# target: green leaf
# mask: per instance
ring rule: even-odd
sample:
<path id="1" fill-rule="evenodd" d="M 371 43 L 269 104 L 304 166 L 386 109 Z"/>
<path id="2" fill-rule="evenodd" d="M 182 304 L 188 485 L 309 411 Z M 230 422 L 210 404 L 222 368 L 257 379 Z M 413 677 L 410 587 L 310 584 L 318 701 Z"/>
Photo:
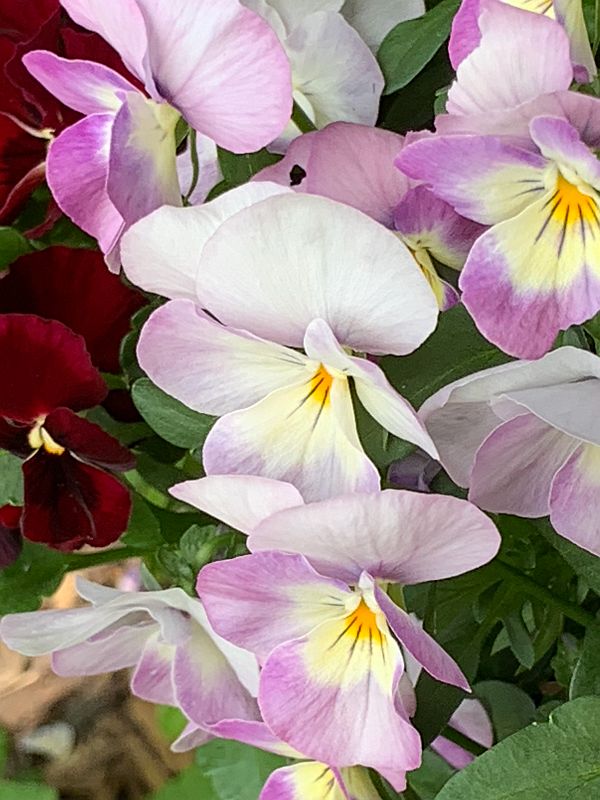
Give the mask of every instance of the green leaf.
<path id="1" fill-rule="evenodd" d="M 441 791 L 436 800 L 541 800 L 564 798 L 570 800 L 592 800 L 600 796 L 600 742 L 598 738 L 598 721 L 600 717 L 600 698 L 589 697 L 577 699 L 558 708 L 550 716 L 549 723 L 533 724 L 505 739 L 454 776 Z"/>
<path id="2" fill-rule="evenodd" d="M 408 774 L 408 782 L 410 787 L 417 793 L 419 800 L 435 800 L 438 794 L 441 789 L 454 773 L 452 767 L 440 756 L 436 753 L 430 750 L 424 750 L 421 766 Z"/>
<path id="3" fill-rule="evenodd" d="M 0 273 L 9 265 L 19 257 L 27 253 L 33 252 L 34 248 L 28 240 L 23 235 L 13 228 L 7 227 L 0 227 Z"/>
<path id="4" fill-rule="evenodd" d="M 474 686 L 474 694 L 484 705 L 490 716 L 494 730 L 496 741 L 500 741 L 527 726 L 535 720 L 536 708 L 530 697 L 520 688 L 511 684 L 495 680 L 481 681 Z"/>
<path id="5" fill-rule="evenodd" d="M 141 497 L 152 505 L 165 510 L 184 513 L 190 511 L 190 506 L 177 500 L 169 494 L 168 490 L 171 486 L 190 478 L 183 471 L 169 464 L 161 463 L 146 453 L 138 453 L 136 457 L 136 469 L 123 473 L 123 478 Z"/>
<path id="6" fill-rule="evenodd" d="M 415 352 L 407 356 L 399 357 L 389 356 L 381 360 L 381 365 L 388 378 L 402 396 L 418 407 L 436 391 L 451 382 L 477 371 L 502 364 L 511 361 L 510 357 L 500 351 L 481 336 L 467 312 L 462 305 L 457 305 L 440 315 L 438 327 L 426 342 Z"/>
<path id="7" fill-rule="evenodd" d="M 197 762 L 211 781 L 217 800 L 256 800 L 268 776 L 277 768 L 288 764 L 287 760 L 281 757 L 237 742 L 225 740 L 213 740 L 198 749 L 196 755 Z"/>
<path id="8" fill-rule="evenodd" d="M 200 446 L 203 442 L 215 421 L 215 417 L 193 411 L 155 386 L 148 378 L 139 378 L 132 387 L 132 399 L 141 415 L 150 427 L 164 439 L 174 445 L 188 449 Z"/>
<path id="9" fill-rule="evenodd" d="M 420 18 L 400 23 L 389 32 L 382 43 L 378 52 L 378 59 L 386 81 L 384 93 L 389 94 L 407 85 L 427 65 L 449 36 L 452 21 L 459 4 L 459 0 L 444 0 Z"/>
<path id="10" fill-rule="evenodd" d="M 574 669 L 569 689 L 569 699 L 591 695 L 600 695 L 600 628 L 589 627 L 586 632 L 580 657 Z"/>
<path id="11" fill-rule="evenodd" d="M 149 550 L 154 549 L 164 544 L 164 540 L 161 534 L 159 521 L 147 503 L 139 496 L 139 495 L 132 493 L 132 511 L 126 533 L 122 535 L 121 540 L 122 544 L 132 547 L 144 550 Z"/>
<path id="12" fill-rule="evenodd" d="M 523 620 L 521 613 L 521 609 L 515 609 L 510 613 L 505 615 L 502 620 L 506 630 L 511 649 L 521 665 L 530 670 L 535 662 L 535 655 L 532 640 Z"/>
<path id="13" fill-rule="evenodd" d="M 147 800 L 220 800 L 213 791 L 210 780 L 205 776 L 201 768 L 197 765 L 193 764 L 178 775 L 170 780 L 159 790 L 151 795 Z"/>
<path id="14" fill-rule="evenodd" d="M 270 166 L 281 160 L 281 156 L 276 154 L 271 153 L 264 148 L 254 153 L 242 154 L 235 154 L 218 147 L 218 158 L 223 176 L 229 187 L 232 188 L 248 182 L 252 177 L 265 167 Z"/>
<path id="15" fill-rule="evenodd" d="M 0 450 L 0 506 L 8 504 L 11 505 L 22 505 L 23 501 L 23 485 L 22 462 L 20 459 L 6 451 Z"/>
<path id="16" fill-rule="evenodd" d="M 535 530 L 548 541 L 569 565 L 572 569 L 596 594 L 600 595 L 600 559 L 557 534 L 552 527 L 548 519 L 527 520 L 528 524 L 534 526 Z"/>
<path id="17" fill-rule="evenodd" d="M 55 789 L 41 784 L 27 782 L 7 781 L 0 781 L 0 796 L 1 800 L 58 800 L 59 795 Z"/>
<path id="18" fill-rule="evenodd" d="M 43 597 L 50 596 L 57 588 L 66 570 L 66 561 L 61 554 L 44 546 L 24 541 L 23 550 L 18 560 L 13 564 L 0 572 L 0 615 L 26 611 L 36 610 L 39 606 Z"/>

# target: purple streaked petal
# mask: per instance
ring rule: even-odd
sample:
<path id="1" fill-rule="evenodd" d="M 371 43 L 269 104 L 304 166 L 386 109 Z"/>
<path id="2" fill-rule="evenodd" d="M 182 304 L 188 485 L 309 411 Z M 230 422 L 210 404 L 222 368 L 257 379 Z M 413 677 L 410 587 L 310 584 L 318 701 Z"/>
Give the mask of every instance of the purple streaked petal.
<path id="1" fill-rule="evenodd" d="M 262 521 L 278 511 L 304 503 L 302 496 L 292 484 L 280 481 L 248 475 L 211 475 L 200 479 L 182 482 L 170 488 L 168 492 L 175 497 L 207 513 L 239 531 L 249 533 Z"/>
<path id="2" fill-rule="evenodd" d="M 526 517 L 540 517 L 548 514 L 551 484 L 556 473 L 578 446 L 577 441 L 550 426 L 531 414 L 526 413 L 502 424 L 489 435 L 478 451 L 473 465 L 469 495 L 470 500 L 488 511 L 515 514 Z"/>
<path id="3" fill-rule="evenodd" d="M 276 390 L 309 378 L 311 374 L 307 369 L 308 360 L 303 355 L 274 343 L 259 339 L 245 332 L 225 327 L 203 313 L 195 303 L 189 300 L 177 299 L 164 304 L 151 315 L 142 330 L 137 351 L 140 365 L 156 385 L 191 408 L 202 413 L 219 415 L 250 406 Z"/>
<path id="4" fill-rule="evenodd" d="M 481 33 L 478 22 L 481 8 L 481 0 L 462 0 L 460 7 L 453 19 L 450 39 L 448 45 L 448 51 L 452 66 L 456 71 L 462 61 L 481 43 Z"/>
<path id="5" fill-rule="evenodd" d="M 99 34 L 118 52 L 125 64 L 145 85 L 150 92 L 152 80 L 145 67 L 148 43 L 144 21 L 136 0 L 123 0 L 108 2 L 104 0 L 61 0 L 62 5 L 76 23 Z"/>
<path id="6" fill-rule="evenodd" d="M 163 206 L 137 222 L 126 232 L 121 243 L 121 254 L 125 273 L 132 282 L 145 290 L 170 298 L 183 298 L 196 300 L 196 283 L 201 253 L 204 246 L 223 221 L 242 209 L 273 195 L 288 191 L 274 183 L 266 182 L 245 184 L 229 191 L 202 206 L 181 207 Z"/>
<path id="7" fill-rule="evenodd" d="M 89 639 L 80 643 L 53 653 L 52 658 L 52 667 L 54 672 L 60 676 L 95 675 L 135 666 L 144 648 L 146 641 L 154 629 L 153 625 L 125 625 L 115 629 L 107 636 Z"/>
<path id="8" fill-rule="evenodd" d="M 370 639 L 351 632 L 344 618 L 324 623 L 303 638 L 284 643 L 273 651 L 263 667 L 259 693 L 259 704 L 266 723 L 284 741 L 310 758 L 343 767 L 360 764 L 378 769 L 399 791 L 404 787 L 406 770 L 415 768 L 420 762 L 420 740 L 417 731 L 395 710 L 393 698 L 402 669 L 401 656 L 397 645 L 388 633 L 379 632 L 379 646 L 369 645 Z"/>
<path id="9" fill-rule="evenodd" d="M 426 249 L 436 260 L 455 269 L 461 269 L 474 242 L 485 230 L 484 226 L 459 215 L 450 204 L 439 198 L 424 186 L 418 186 L 410 189 L 394 210 L 394 227 L 412 250 Z"/>
<path id="10" fill-rule="evenodd" d="M 539 194 L 546 194 L 543 179 L 547 161 L 541 156 L 508 144 L 498 137 L 458 136 L 435 136 L 414 143 L 404 148 L 396 159 L 396 165 L 411 178 L 423 181 L 430 185 L 434 193 L 453 206 L 458 213 L 482 224 L 493 224 L 514 216 L 529 206 Z"/>
<path id="11" fill-rule="evenodd" d="M 351 800 L 344 786 L 340 785 L 335 773 L 324 764 L 314 761 L 306 761 L 301 763 L 277 769 L 268 778 L 262 790 L 258 800 L 302 800 L 310 797 L 310 800 Z"/>
<path id="12" fill-rule="evenodd" d="M 374 588 L 375 597 L 387 620 L 390 627 L 401 643 L 431 676 L 442 682 L 470 691 L 470 686 L 460 668 L 447 652 L 408 614 L 393 603 L 390 599 L 376 584 Z"/>
<path id="13" fill-rule="evenodd" d="M 533 119 L 530 124 L 530 131 L 533 140 L 544 157 L 572 168 L 580 178 L 596 187 L 600 187 L 600 164 L 594 153 L 583 143 L 577 130 L 566 120 L 560 117 L 540 116 Z"/>
<path id="14" fill-rule="evenodd" d="M 124 224 L 123 218 L 109 197 L 106 187 L 108 175 L 109 152 L 114 115 L 110 114 L 98 114 L 86 117 L 63 131 L 50 145 L 46 171 L 48 183 L 54 197 L 61 210 L 86 232 L 98 239 L 101 250 L 105 253 L 111 250 L 122 231 Z"/>
<path id="15" fill-rule="evenodd" d="M 176 705 L 176 701 L 171 674 L 175 652 L 175 648 L 161 641 L 159 634 L 157 631 L 147 639 L 144 649 L 131 680 L 131 690 L 133 694 L 149 702 L 171 706 Z"/>
<path id="16" fill-rule="evenodd" d="M 385 490 L 379 493 L 345 496 L 280 511 L 259 524 L 248 540 L 248 546 L 254 552 L 262 550 L 280 550 L 303 554 L 320 573 L 354 584 L 364 570 L 376 578 L 403 584 L 447 578 L 473 569 L 492 559 L 500 546 L 500 537 L 492 521 L 474 506 L 456 498 L 398 490 Z"/>
<path id="17" fill-rule="evenodd" d="M 298 636 L 303 635 L 325 620 L 339 617 L 344 614 L 344 603 L 351 594 L 349 589 L 339 582 L 320 576 L 302 556 L 270 552 L 264 552 L 206 565 L 198 575 L 197 588 L 213 628 L 224 638 L 257 654 L 263 661 L 275 646 Z"/>
<path id="18" fill-rule="evenodd" d="M 189 721 L 183 731 L 171 746 L 171 750 L 176 753 L 186 752 L 190 750 L 195 749 L 214 737 L 204 728 L 199 726 Z"/>
<path id="19" fill-rule="evenodd" d="M 550 497 L 550 520 L 557 533 L 595 555 L 600 557 L 600 466 L 599 447 L 591 445 L 585 445 L 578 448 L 556 473 L 552 482 Z"/>
<path id="20" fill-rule="evenodd" d="M 106 66 L 91 61 L 64 59 L 48 51 L 38 50 L 27 53 L 23 58 L 23 62 L 30 73 L 52 94 L 66 105 L 83 114 L 98 114 L 118 111 L 122 101 L 119 93 L 136 91 L 135 87 L 118 73 Z"/>
<path id="21" fill-rule="evenodd" d="M 208 0 L 172 0 L 168 3 L 157 3 L 153 0 L 136 0 L 146 22 L 149 62 L 162 96 L 179 110 L 192 127 L 213 139 L 222 147 L 237 153 L 252 152 L 266 145 L 281 132 L 290 116 L 292 103 L 290 69 L 285 53 L 275 34 L 264 20 L 234 0 L 222 0 L 218 3 Z"/>
<path id="22" fill-rule="evenodd" d="M 181 206 L 181 197 L 176 167 L 175 127 L 179 115 L 172 107 L 147 100 L 140 92 L 129 92 L 124 95 L 122 104 L 114 119 L 111 137 L 107 189 L 110 198 L 128 225 L 132 224 L 163 205 Z"/>
<path id="23" fill-rule="evenodd" d="M 307 326 L 314 319 L 325 319 L 340 343 L 362 352 L 403 354 L 412 351 L 430 334 L 437 318 L 437 305 L 427 283 L 409 251 L 394 234 L 355 209 L 321 197 L 294 193 L 270 198 L 241 211 L 223 223 L 204 249 L 198 279 L 198 294 L 202 305 L 224 323 L 293 347 L 301 346 Z"/>
<path id="24" fill-rule="evenodd" d="M 279 740 L 263 721 L 240 719 L 228 719 L 209 726 L 210 732 L 221 738 L 234 740 L 277 754 L 290 758 L 302 758 L 303 756 L 288 745 Z"/>
<path id="25" fill-rule="evenodd" d="M 449 725 L 472 740 L 487 748 L 491 747 L 493 743 L 493 732 L 491 723 L 488 715 L 481 703 L 476 698 L 466 698 L 450 718 Z M 438 736 L 431 744 L 431 747 L 455 769 L 462 769 L 474 760 L 474 756 L 459 746 L 442 736 Z"/>

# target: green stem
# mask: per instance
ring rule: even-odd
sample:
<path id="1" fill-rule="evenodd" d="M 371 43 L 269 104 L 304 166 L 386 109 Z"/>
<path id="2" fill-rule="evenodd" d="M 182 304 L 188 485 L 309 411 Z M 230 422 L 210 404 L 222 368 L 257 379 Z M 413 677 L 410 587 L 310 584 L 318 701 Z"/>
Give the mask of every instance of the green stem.
<path id="1" fill-rule="evenodd" d="M 65 558 L 67 569 L 69 571 L 79 570 L 109 563 L 112 563 L 135 557 L 141 557 L 144 553 L 138 549 L 126 546 L 124 547 L 107 550 L 87 555 L 83 554 L 74 554 L 70 555 Z"/>
<path id="2" fill-rule="evenodd" d="M 483 746 L 448 725 L 442 732 L 442 736 L 465 750 L 473 755 L 478 756 L 486 752 L 487 748 Z"/>
<path id="3" fill-rule="evenodd" d="M 183 204 L 186 206 L 190 204 L 189 200 L 197 186 L 199 178 L 200 169 L 196 142 L 197 140 L 197 134 L 195 129 L 191 128 L 189 133 L 188 144 L 190 149 L 190 153 L 192 165 L 192 178 L 190 187 L 183 199 Z"/>
<path id="4" fill-rule="evenodd" d="M 294 101 L 292 115 L 291 119 L 300 130 L 302 133 L 306 133 L 316 131 L 317 128 L 300 106 Z"/>
<path id="5" fill-rule="evenodd" d="M 553 605 L 557 608 L 567 617 L 585 627 L 594 626 L 598 624 L 594 615 L 574 603 L 560 597 L 549 589 L 539 584 L 530 577 L 503 561 L 497 560 L 493 563 L 496 571 L 516 584 L 524 593 L 545 603 Z"/>
<path id="6" fill-rule="evenodd" d="M 600 42 L 600 0 L 595 0 L 594 25 L 594 34 L 592 50 L 595 58 Z"/>

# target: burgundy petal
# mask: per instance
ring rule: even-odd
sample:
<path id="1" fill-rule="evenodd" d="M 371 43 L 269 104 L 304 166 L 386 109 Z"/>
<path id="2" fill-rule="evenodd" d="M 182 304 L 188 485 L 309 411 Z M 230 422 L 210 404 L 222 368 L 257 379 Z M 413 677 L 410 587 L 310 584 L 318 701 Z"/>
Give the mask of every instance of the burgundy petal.
<path id="1" fill-rule="evenodd" d="M 119 277 L 109 272 L 100 253 L 96 251 L 55 246 L 43 251 L 24 256 L 11 265 L 10 271 L 0 282 L 0 313 L 31 313 L 50 319 L 56 319 L 84 338 L 93 362 L 101 371 L 119 373 L 119 352 L 121 340 L 129 332 L 131 315 L 147 302 L 142 294 L 125 286 Z"/>
<path id="2" fill-rule="evenodd" d="M 96 424 L 80 417 L 67 408 L 61 408 L 52 412 L 45 420 L 44 427 L 54 441 L 81 459 L 104 468 L 120 471 L 131 469 L 135 466 L 135 459 L 132 453 Z"/>
<path id="3" fill-rule="evenodd" d="M 22 458 L 26 458 L 30 456 L 32 451 L 28 441 L 28 434 L 32 427 L 28 424 L 21 423 L 0 417 L 0 448 L 7 450 Z"/>
<path id="4" fill-rule="evenodd" d="M 32 190 L 44 180 L 44 163 L 49 140 L 33 136 L 8 116 L 0 112 L 0 223 L 5 224 L 13 219 L 29 196 Z"/>
<path id="5" fill-rule="evenodd" d="M 5 505 L 0 508 L 0 569 L 7 567 L 16 561 L 20 554 L 22 549 L 22 539 L 20 529 L 20 523 L 22 508 L 17 506 Z"/>
<path id="6" fill-rule="evenodd" d="M 23 535 L 30 540 L 44 543 L 58 550 L 69 551 L 79 548 L 85 544 L 102 547 L 114 542 L 126 529 L 131 508 L 131 501 L 128 490 L 114 477 L 98 468 L 81 462 L 68 452 L 58 455 L 52 455 L 41 450 L 23 464 L 24 478 L 24 509 L 22 521 Z"/>
<path id="7" fill-rule="evenodd" d="M 31 422 L 59 407 L 69 407 L 75 411 L 98 405 L 106 397 L 107 390 L 99 372 L 93 367 L 83 339 L 58 322 L 45 320 L 35 315 L 0 314 L 0 363 L 2 367 L 2 390 L 0 394 L 0 415 L 15 421 Z"/>

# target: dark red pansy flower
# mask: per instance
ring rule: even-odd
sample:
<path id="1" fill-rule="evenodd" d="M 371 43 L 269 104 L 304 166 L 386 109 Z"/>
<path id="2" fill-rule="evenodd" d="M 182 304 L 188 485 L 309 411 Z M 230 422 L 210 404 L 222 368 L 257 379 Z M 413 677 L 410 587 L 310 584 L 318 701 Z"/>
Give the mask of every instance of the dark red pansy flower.
<path id="1" fill-rule="evenodd" d="M 7 567 L 16 561 L 20 554 L 22 549 L 22 541 L 20 529 L 20 524 L 22 508 L 10 505 L 0 506 L 0 569 Z"/>
<path id="2" fill-rule="evenodd" d="M 116 540 L 127 527 L 131 506 L 129 491 L 106 470 L 121 471 L 132 468 L 134 461 L 129 451 L 99 427 L 74 413 L 98 405 L 105 397 L 108 390 L 99 372 L 93 365 L 83 339 L 59 322 L 28 314 L 0 314 L 0 360 L 4 377 L 0 394 L 0 446 L 24 458 L 24 505 L 20 528 L 26 538 L 66 551 L 76 549 L 86 544 L 104 546 Z"/>
<path id="3" fill-rule="evenodd" d="M 20 258 L 10 266 L 10 271 L 0 278 L 0 313 L 25 313 L 58 320 L 85 339 L 86 347 L 95 366 L 102 372 L 120 373 L 119 354 L 121 341 L 129 331 L 131 316 L 147 302 L 142 293 L 126 286 L 118 276 L 109 272 L 100 253 L 96 251 L 55 246 Z"/>

